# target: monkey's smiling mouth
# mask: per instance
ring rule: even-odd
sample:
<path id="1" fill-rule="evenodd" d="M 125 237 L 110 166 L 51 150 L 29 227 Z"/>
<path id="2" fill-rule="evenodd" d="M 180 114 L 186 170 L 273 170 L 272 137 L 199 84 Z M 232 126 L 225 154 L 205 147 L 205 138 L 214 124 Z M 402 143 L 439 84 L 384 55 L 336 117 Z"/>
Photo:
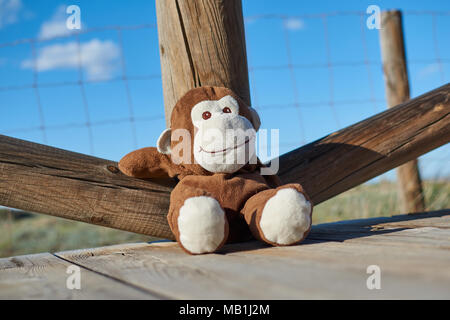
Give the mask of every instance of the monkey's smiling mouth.
<path id="1" fill-rule="evenodd" d="M 245 145 L 249 143 L 250 139 L 251 138 L 247 138 L 242 144 L 236 145 L 234 147 L 230 147 L 222 150 L 212 151 L 208 151 L 202 148 L 202 146 L 200 146 L 199 152 L 205 152 L 214 155 L 217 153 L 226 153 L 226 152 L 231 150 L 236 149 Z"/>

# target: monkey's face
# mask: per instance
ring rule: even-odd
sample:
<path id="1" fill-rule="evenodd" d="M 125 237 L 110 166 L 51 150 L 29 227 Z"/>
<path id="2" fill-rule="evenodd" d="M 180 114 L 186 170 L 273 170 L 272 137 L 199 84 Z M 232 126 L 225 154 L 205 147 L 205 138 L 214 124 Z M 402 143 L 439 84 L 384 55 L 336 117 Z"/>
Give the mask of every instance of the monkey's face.
<path id="1" fill-rule="evenodd" d="M 245 165 L 251 159 L 256 160 L 255 155 L 255 144 L 256 132 L 251 122 L 243 116 L 239 115 L 239 105 L 235 98 L 229 95 L 217 100 L 209 100 L 203 101 L 195 105 L 191 112 L 191 119 L 196 129 L 196 133 L 194 139 L 194 157 L 198 164 L 207 170 L 214 173 L 219 172 L 230 173 L 235 172 Z"/>
<path id="2" fill-rule="evenodd" d="M 213 173 L 231 173 L 237 171 L 248 163 L 256 163 L 255 147 L 256 133 L 259 127 L 259 117 L 254 109 L 245 105 L 240 98 L 229 89 L 216 87 L 201 87 L 189 91 L 185 96 L 180 99 L 172 112 L 171 123 L 171 129 L 166 129 L 158 141 L 158 150 L 164 153 L 171 154 L 172 161 L 179 164 L 197 174 L 204 174 L 205 171 Z"/>

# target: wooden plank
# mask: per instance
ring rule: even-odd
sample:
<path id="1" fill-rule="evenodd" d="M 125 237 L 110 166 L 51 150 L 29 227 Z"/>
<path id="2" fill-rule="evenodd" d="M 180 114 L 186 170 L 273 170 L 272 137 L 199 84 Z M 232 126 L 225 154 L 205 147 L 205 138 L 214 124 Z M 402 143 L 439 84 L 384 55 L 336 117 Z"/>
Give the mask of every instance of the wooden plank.
<path id="1" fill-rule="evenodd" d="M 346 220 L 335 222 L 319 224 L 314 226 L 315 230 L 326 229 L 331 229 L 336 231 L 341 230 L 348 230 L 351 228 L 360 228 L 358 229 L 368 228 L 364 230 L 377 229 L 388 227 L 393 228 L 399 227 L 408 228 L 429 227 L 444 228 L 442 229 L 450 228 L 450 209 L 442 209 L 444 210 L 403 215 L 396 215 L 389 217 L 379 217 L 364 219 Z"/>
<path id="2" fill-rule="evenodd" d="M 307 239 L 322 242 L 332 241 L 341 242 L 390 246 L 405 246 L 419 248 L 422 250 L 435 249 L 450 250 L 450 234 L 448 229 L 441 229 L 430 227 L 420 227 L 422 228 L 409 229 L 403 228 L 377 230 L 370 232 L 356 231 L 352 230 L 335 232 L 334 230 L 317 230 Z"/>
<path id="3" fill-rule="evenodd" d="M 450 237 L 449 233 L 450 223 L 450 210 L 440 210 L 442 211 L 428 212 L 411 215 L 400 215 L 392 217 L 383 217 L 322 224 L 313 227 L 308 239 L 322 241 L 335 241 L 359 243 L 365 243 L 393 246 L 391 245 L 405 245 L 423 248 L 431 248 L 450 249 Z"/>
<path id="4" fill-rule="evenodd" d="M 391 235 L 381 234 L 371 235 L 364 224 L 351 222 L 346 226 L 345 221 L 339 224 L 341 229 L 352 231 L 359 225 L 361 237 L 367 240 L 358 242 L 351 238 L 343 241 L 317 240 L 307 240 L 303 245 L 288 247 L 269 247 L 258 242 L 250 242 L 225 246 L 221 253 L 197 256 L 187 255 L 174 243 L 138 244 L 64 252 L 57 255 L 81 265 L 143 288 L 150 288 L 167 296 L 192 299 L 209 299 L 220 298 L 249 299 L 356 298 L 373 298 L 377 299 L 396 298 L 450 298 L 450 271 L 448 267 L 450 263 L 450 230 L 446 227 L 440 228 L 437 219 L 441 218 L 444 226 L 448 226 L 448 213 L 443 212 L 440 217 L 435 212 L 433 219 L 434 228 L 422 227 L 407 229 L 411 232 L 403 235 L 401 241 L 388 238 L 399 232 L 394 225 Z M 369 265 L 379 265 L 382 273 L 382 290 L 368 290 L 366 286 L 367 275 L 366 270 Z M 425 249 L 408 240 L 416 239 L 425 242 L 431 235 L 434 241 L 442 241 L 444 245 L 430 245 Z M 403 216 L 405 222 L 411 226 L 426 225 L 427 218 L 417 217 L 414 225 L 409 216 Z M 372 237 L 385 238 L 384 242 L 371 242 Z M 401 218 L 397 218 L 391 223 L 402 223 Z M 370 224 L 375 230 L 377 225 Z M 384 218 L 384 225 L 389 222 Z M 322 226 L 313 228 L 319 230 Z"/>
<path id="5" fill-rule="evenodd" d="M 321 298 L 441 298 L 450 297 L 448 267 L 450 261 L 443 250 L 423 250 L 415 249 L 404 251 L 409 247 L 382 247 L 378 245 L 347 244 L 332 242 L 311 243 L 293 248 L 264 248 L 243 252 L 235 245 L 234 251 L 230 253 L 204 256 L 188 256 L 174 244 L 167 246 L 144 246 L 140 248 L 107 252 L 92 251 L 64 256 L 96 270 L 140 286 L 152 288 L 165 295 L 185 299 L 288 299 Z M 375 264 L 382 268 L 384 282 L 389 283 L 388 290 L 375 294 L 365 287 L 367 266 Z"/>
<path id="6" fill-rule="evenodd" d="M 75 261 L 96 271 L 145 289 L 150 288 L 164 296 L 180 299 L 218 299 L 234 297 L 236 299 L 249 297 L 255 290 L 239 284 L 239 278 L 233 277 L 233 270 L 228 270 L 224 274 L 209 270 L 193 262 L 198 261 L 198 257 L 189 256 L 173 243 L 167 244 L 141 244 L 90 249 L 55 254 L 69 261 Z M 217 255 L 209 255 L 213 264 L 217 264 Z M 187 261 L 193 257 L 193 261 Z M 256 296 L 262 298 L 262 295 Z"/>
<path id="7" fill-rule="evenodd" d="M 173 181 L 146 181 L 127 177 L 118 171 L 116 162 L 109 161 L 0 135 L 0 205 L 21 209 L 27 211 L 42 213 L 163 238 L 173 239 L 166 217 Z M 317 204 L 450 141 L 450 83 L 440 88 L 328 136 L 284 155 L 280 157 L 280 175 L 284 182 L 301 182 L 312 197 L 313 202 Z"/>
<path id="8" fill-rule="evenodd" d="M 71 264 L 48 253 L 39 254 L 0 259 L 0 299 L 151 299 L 160 298 L 159 296 L 146 292 L 83 268 L 80 271 L 80 289 L 68 289 L 66 283 L 67 279 L 71 274 L 66 273 L 67 269 Z"/>
<path id="9" fill-rule="evenodd" d="M 404 43 L 401 11 L 396 10 L 390 11 L 383 11 L 381 15 L 380 43 L 383 66 L 385 85 L 385 90 L 388 103 L 388 107 L 393 107 L 404 102 L 408 101 L 410 97 L 405 48 Z M 397 178 L 399 189 L 399 201 L 401 212 L 408 213 L 425 211 L 425 206 L 424 197 L 417 159 L 414 159 L 397 168 Z"/>
<path id="10" fill-rule="evenodd" d="M 242 7 L 241 0 L 176 0 L 156 0 L 156 8 L 159 40 L 163 90 L 166 115 L 166 123 L 169 124 L 171 111 L 177 101 L 189 90 L 201 86 L 220 86 L 230 88 L 250 106 L 250 95 Z"/>

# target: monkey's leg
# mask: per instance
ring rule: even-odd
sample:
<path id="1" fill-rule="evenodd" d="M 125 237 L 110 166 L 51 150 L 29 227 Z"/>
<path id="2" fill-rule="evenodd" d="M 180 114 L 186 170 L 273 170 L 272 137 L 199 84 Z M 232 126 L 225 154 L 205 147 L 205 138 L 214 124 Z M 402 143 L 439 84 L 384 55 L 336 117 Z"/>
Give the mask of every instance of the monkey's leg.
<path id="1" fill-rule="evenodd" d="M 267 243 L 278 246 L 292 245 L 301 242 L 307 235 L 311 227 L 312 209 L 312 204 L 300 184 L 287 184 L 274 189 L 265 190 L 256 194 L 249 199 L 247 201 L 242 212 L 248 225 L 254 237 Z"/>
<path id="2" fill-rule="evenodd" d="M 171 203 L 168 216 L 168 221 L 172 231 L 181 247 L 187 252 L 193 254 L 211 253 L 221 248 L 225 243 L 228 237 L 228 222 L 224 210 L 216 199 L 207 192 L 187 186 L 183 186 L 181 181 L 172 192 L 171 197 Z"/>

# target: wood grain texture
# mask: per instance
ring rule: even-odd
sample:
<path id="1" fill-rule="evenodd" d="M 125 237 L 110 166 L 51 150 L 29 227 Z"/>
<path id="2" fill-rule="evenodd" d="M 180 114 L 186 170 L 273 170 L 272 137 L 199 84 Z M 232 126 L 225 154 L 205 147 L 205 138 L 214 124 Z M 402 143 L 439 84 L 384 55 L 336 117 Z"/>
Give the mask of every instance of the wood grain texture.
<path id="1" fill-rule="evenodd" d="M 167 124 L 169 123 L 171 111 L 177 101 L 189 90 L 201 86 L 223 86 L 231 89 L 250 105 L 250 97 L 243 17 L 241 0 L 156 0 L 156 8 L 159 40 L 163 90 Z"/>
<path id="2" fill-rule="evenodd" d="M 410 93 L 407 69 L 406 56 L 403 34 L 402 21 L 402 16 L 401 12 L 397 10 L 391 11 L 384 11 L 381 15 L 380 44 L 384 75 L 386 97 L 388 102 L 388 107 L 393 107 L 401 103 L 408 101 L 410 97 Z M 402 212 L 420 212 L 425 210 L 425 202 L 417 158 L 404 164 L 397 168 L 397 180 L 399 191 L 399 206 Z"/>
<path id="3" fill-rule="evenodd" d="M 147 181 L 127 177 L 118 171 L 117 163 L 0 135 L 0 205 L 21 209 L 27 211 L 42 213 L 163 238 L 174 239 L 166 218 L 173 181 Z M 280 175 L 284 182 L 302 182 L 315 205 L 450 141 L 450 83 L 431 92 L 351 126 L 329 135 L 324 138 L 288 153 L 280 157 Z"/>
<path id="4" fill-rule="evenodd" d="M 101 159 L 29 142 L 0 135 L 0 205 L 21 209 L 25 211 L 49 214 L 60 217 L 159 237 L 170 238 L 172 234 L 166 220 L 166 213 L 169 205 L 170 187 L 170 180 L 158 183 L 131 178 L 123 174 L 118 170 L 116 162 Z"/>
<path id="5" fill-rule="evenodd" d="M 258 242 L 250 242 L 228 245 L 216 254 L 196 256 L 186 255 L 176 243 L 131 244 L 63 252 L 55 255 L 111 277 L 144 289 L 151 289 L 166 297 L 190 299 L 309 299 L 317 298 L 354 299 L 407 299 L 432 298 L 445 299 L 450 297 L 450 271 L 448 267 L 450 260 L 450 209 L 438 212 L 332 223 L 314 226 L 308 239 L 303 245 L 288 247 L 270 247 Z M 367 290 L 367 267 L 374 264 L 381 268 L 381 290 Z M 340 235 L 338 240 L 335 236 L 337 229 Z"/>
<path id="6" fill-rule="evenodd" d="M 299 182 L 303 185 L 315 204 L 322 202 L 383 173 L 394 168 L 438 147 L 450 142 L 450 83 L 439 88 L 376 115 L 281 156 L 279 160 L 280 169 L 279 173 L 284 183 Z"/>
<path id="7" fill-rule="evenodd" d="M 197 256 L 186 255 L 175 242 L 126 244 L 106 247 L 62 252 L 54 254 L 41 254 L 0 259 L 0 298 L 63 299 L 122 298 L 255 299 L 449 299 L 450 293 L 450 209 L 427 213 L 336 222 L 313 226 L 310 237 L 301 245 L 289 247 L 270 247 L 257 241 L 226 245 L 219 253 Z M 82 291 L 70 291 L 65 288 L 66 268 L 72 263 L 82 267 Z M 367 290 L 367 266 L 376 264 L 381 268 L 381 290 Z"/>
<path id="8" fill-rule="evenodd" d="M 109 299 L 151 299 L 160 298 L 149 293 L 121 283 L 108 277 L 98 274 L 82 267 L 80 270 L 80 290 L 75 289 L 71 290 L 67 289 L 66 282 L 70 274 L 66 273 L 67 267 L 72 264 L 48 253 L 39 254 L 6 258 L 0 259 L 0 299 Z"/>

